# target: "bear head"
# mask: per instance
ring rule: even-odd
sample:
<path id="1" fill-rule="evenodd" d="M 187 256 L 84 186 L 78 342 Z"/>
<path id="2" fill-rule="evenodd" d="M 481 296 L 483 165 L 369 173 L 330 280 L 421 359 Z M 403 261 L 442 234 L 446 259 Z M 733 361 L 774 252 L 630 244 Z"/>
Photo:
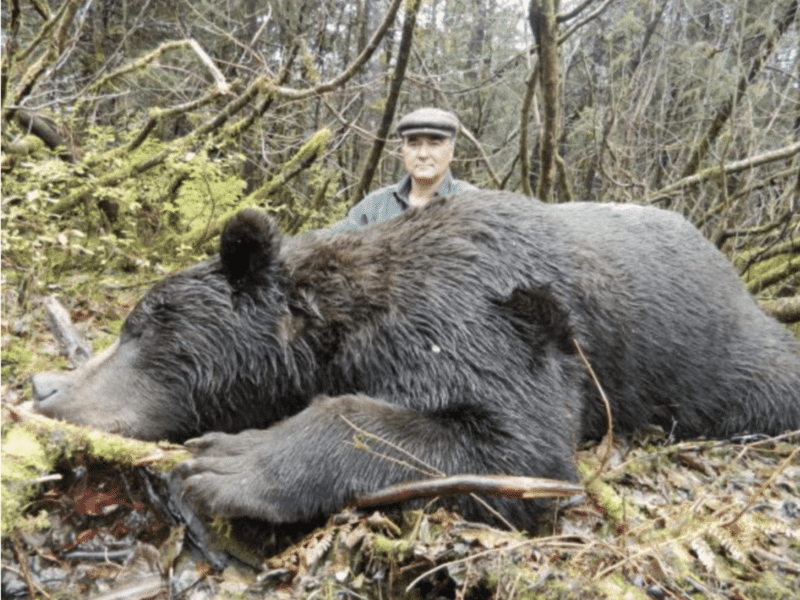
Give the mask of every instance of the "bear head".
<path id="1" fill-rule="evenodd" d="M 290 318 L 283 264 L 280 256 L 282 239 L 274 220 L 256 210 L 243 210 L 230 220 L 221 236 L 220 255 L 162 280 L 148 291 L 127 318 L 115 343 L 75 371 L 64 373 L 41 373 L 32 378 L 36 410 L 44 414 L 142 439 L 167 439 L 180 441 L 209 430 L 237 431 L 250 427 L 264 427 L 303 408 L 310 400 L 309 386 L 302 373 L 311 373 L 308 362 L 313 360 L 290 346 Z"/>

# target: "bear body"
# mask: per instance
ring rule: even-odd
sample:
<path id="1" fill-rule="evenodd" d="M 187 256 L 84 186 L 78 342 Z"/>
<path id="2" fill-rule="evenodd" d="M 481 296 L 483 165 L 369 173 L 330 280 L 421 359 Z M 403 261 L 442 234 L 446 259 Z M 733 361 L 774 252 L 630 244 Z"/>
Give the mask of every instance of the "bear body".
<path id="1" fill-rule="evenodd" d="M 679 438 L 757 433 L 776 434 L 800 427 L 800 350 L 796 340 L 758 308 L 723 255 L 678 214 L 645 206 L 582 203 L 551 205 L 506 193 L 479 192 L 432 202 L 392 220 L 360 230 L 283 239 L 268 216 L 248 209 L 233 218 L 223 233 L 219 256 L 169 277 L 152 288 L 128 317 L 116 344 L 73 374 L 38 374 L 33 380 L 37 409 L 46 414 L 143 438 L 183 440 L 212 431 L 194 442 L 196 457 L 179 467 L 187 492 L 212 512 L 281 522 L 304 521 L 337 509 L 360 495 L 394 483 L 440 474 L 513 474 L 575 480 L 574 447 L 580 441 L 602 437 L 607 427 L 606 409 L 575 347 L 584 351 L 611 403 L 615 431 L 625 434 L 652 422 Z M 525 529 L 535 522 L 538 505 L 529 501 L 493 498 L 486 501 L 507 520 Z M 467 517 L 493 521 L 491 513 L 469 496 L 451 500 Z"/>

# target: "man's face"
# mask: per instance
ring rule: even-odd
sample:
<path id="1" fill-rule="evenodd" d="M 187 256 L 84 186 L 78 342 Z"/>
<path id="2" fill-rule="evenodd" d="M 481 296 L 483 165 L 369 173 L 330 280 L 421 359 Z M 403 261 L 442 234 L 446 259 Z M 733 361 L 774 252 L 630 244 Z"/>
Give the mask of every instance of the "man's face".
<path id="1" fill-rule="evenodd" d="M 404 138 L 401 151 L 405 169 L 414 179 L 423 183 L 433 183 L 443 179 L 454 157 L 454 144 L 452 138 L 434 136 L 426 134 L 409 135 Z"/>

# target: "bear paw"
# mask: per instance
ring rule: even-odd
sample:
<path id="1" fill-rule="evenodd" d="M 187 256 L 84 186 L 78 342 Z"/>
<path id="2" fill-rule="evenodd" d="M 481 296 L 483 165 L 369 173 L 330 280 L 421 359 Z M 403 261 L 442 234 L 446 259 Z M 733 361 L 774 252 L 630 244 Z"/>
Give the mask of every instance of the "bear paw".
<path id="1" fill-rule="evenodd" d="M 247 431 L 236 435 L 212 433 L 190 441 L 185 444 L 195 452 L 195 457 L 176 467 L 177 472 L 183 479 L 183 491 L 188 500 L 205 512 L 228 517 L 250 517 L 262 519 L 275 523 L 296 521 L 297 503 L 281 494 L 276 470 L 272 468 L 273 459 L 265 450 L 264 431 Z"/>

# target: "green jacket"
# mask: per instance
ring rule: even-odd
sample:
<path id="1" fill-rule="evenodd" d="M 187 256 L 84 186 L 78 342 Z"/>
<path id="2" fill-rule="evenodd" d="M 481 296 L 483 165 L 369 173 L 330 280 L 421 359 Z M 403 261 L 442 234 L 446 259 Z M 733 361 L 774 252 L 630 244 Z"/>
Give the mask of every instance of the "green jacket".
<path id="1" fill-rule="evenodd" d="M 361 228 L 375 223 L 393 218 L 405 211 L 409 206 L 409 196 L 411 189 L 411 177 L 407 175 L 397 184 L 381 188 L 369 194 L 350 210 L 347 217 L 328 228 L 330 232 Z M 459 193 L 476 190 L 476 187 L 464 181 L 454 179 L 449 170 L 433 197 L 447 197 Z"/>

